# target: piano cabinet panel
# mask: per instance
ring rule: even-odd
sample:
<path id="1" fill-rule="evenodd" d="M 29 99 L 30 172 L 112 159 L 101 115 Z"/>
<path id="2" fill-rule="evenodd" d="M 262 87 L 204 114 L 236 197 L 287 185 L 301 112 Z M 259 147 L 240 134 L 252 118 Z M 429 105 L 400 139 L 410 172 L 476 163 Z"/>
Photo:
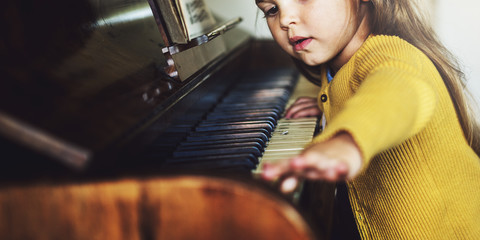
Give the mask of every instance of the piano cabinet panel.
<path id="1" fill-rule="evenodd" d="M 156 22 L 151 12 L 148 2 L 141 0 L 81 0 L 70 3 L 57 0 L 36 1 L 28 0 L 23 1 L 5 0 L 0 11 L 0 25 L 3 33 L 0 43 L 0 113 L 8 119 L 13 119 L 28 128 L 34 129 L 53 137 L 62 145 L 77 145 L 89 152 L 98 152 L 108 147 L 150 112 L 158 102 L 165 100 L 165 95 L 177 90 L 179 86 L 163 80 L 159 70 L 166 64 L 162 51 L 164 44 Z M 32 148 L 35 144 L 16 137 L 25 130 L 2 135 L 23 143 Z M 42 152 L 44 147 L 37 147 L 37 151 Z M 54 159 L 63 159 L 57 155 Z"/>

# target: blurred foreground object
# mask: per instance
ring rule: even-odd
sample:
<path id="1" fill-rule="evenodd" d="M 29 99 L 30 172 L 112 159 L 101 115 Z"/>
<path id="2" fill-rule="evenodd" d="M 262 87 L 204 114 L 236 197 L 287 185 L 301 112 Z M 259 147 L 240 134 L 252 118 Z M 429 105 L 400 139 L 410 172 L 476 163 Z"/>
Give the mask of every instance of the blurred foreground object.
<path id="1" fill-rule="evenodd" d="M 34 186 L 0 189 L 0 239 L 184 239 L 313 239 L 313 235 L 301 217 L 292 206 L 268 190 L 245 184 L 239 181 L 197 176 L 178 176 L 141 180 L 123 180 L 112 182 L 102 182 L 83 184 L 65 184 L 54 186 Z"/>

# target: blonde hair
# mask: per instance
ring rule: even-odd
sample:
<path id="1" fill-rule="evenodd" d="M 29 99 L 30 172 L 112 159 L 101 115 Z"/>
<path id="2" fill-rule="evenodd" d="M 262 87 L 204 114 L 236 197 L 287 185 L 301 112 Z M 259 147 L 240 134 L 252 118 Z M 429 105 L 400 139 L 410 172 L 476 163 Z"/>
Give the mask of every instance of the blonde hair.
<path id="1" fill-rule="evenodd" d="M 474 115 L 477 109 L 475 102 L 472 96 L 466 87 L 466 82 L 463 74 L 456 59 L 439 40 L 429 23 L 428 19 L 421 13 L 417 0 L 370 0 L 370 23 L 371 33 L 375 34 L 396 35 L 414 45 L 428 56 L 434 64 L 442 77 L 452 99 L 464 133 L 465 137 L 474 151 L 480 156 L 480 127 Z M 313 82 L 318 83 L 319 68 L 311 67 L 294 58 L 294 61 L 304 75 Z M 351 0 L 355 2 L 359 0 Z"/>

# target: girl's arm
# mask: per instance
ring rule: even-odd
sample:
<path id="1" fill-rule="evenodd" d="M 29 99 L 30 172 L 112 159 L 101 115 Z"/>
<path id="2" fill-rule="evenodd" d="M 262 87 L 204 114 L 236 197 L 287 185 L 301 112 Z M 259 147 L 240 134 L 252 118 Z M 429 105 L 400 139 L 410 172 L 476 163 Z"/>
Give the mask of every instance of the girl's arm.
<path id="1" fill-rule="evenodd" d="M 360 150 L 349 133 L 345 132 L 341 132 L 334 137 L 324 142 L 311 145 L 300 155 L 282 162 L 274 164 L 265 164 L 263 170 L 263 178 L 267 180 L 274 180 L 281 177 L 286 179 L 297 178 L 306 178 L 314 180 L 322 179 L 332 181 L 344 180 L 353 178 L 358 174 L 362 164 L 362 158 Z M 286 193 L 291 189 L 281 189 Z"/>
<path id="2" fill-rule="evenodd" d="M 412 68 L 403 64 L 388 63 L 379 67 L 366 78 L 356 93 L 345 105 L 341 111 L 329 122 L 327 127 L 302 154 L 294 158 L 267 165 L 264 171 L 263 177 L 270 180 L 279 177 L 288 179 L 289 176 L 302 177 L 314 179 L 337 180 L 354 177 L 363 169 L 367 167 L 371 158 L 378 153 L 401 143 L 418 132 L 430 121 L 437 102 L 435 88 L 430 81 Z"/>

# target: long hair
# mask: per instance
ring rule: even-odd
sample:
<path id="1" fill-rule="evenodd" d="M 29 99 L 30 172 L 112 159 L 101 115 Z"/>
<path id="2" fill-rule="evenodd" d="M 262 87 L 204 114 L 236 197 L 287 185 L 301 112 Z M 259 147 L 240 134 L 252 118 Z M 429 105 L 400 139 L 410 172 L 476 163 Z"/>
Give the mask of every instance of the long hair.
<path id="1" fill-rule="evenodd" d="M 455 107 L 458 116 L 465 136 L 469 144 L 476 153 L 480 156 L 480 127 L 475 117 L 477 106 L 471 94 L 466 87 L 466 81 L 462 72 L 456 59 L 439 40 L 425 15 L 421 12 L 417 0 L 370 0 L 369 5 L 370 16 L 369 23 L 372 33 L 377 35 L 381 34 L 398 36 L 416 47 L 426 54 L 436 67 L 440 74 L 448 90 Z M 318 68 L 311 67 L 298 60 L 294 60 L 295 64 L 299 67 L 300 71 L 311 81 L 316 82 L 318 72 Z"/>
<path id="2" fill-rule="evenodd" d="M 439 40 L 426 18 L 419 10 L 418 2 L 414 0 L 371 0 L 371 20 L 370 25 L 373 34 L 397 35 L 415 46 L 428 56 L 434 64 L 439 72 L 448 90 L 455 107 L 458 116 L 465 136 L 470 145 L 475 152 L 480 156 L 480 128 L 475 115 L 476 106 L 474 101 L 466 86 L 466 82 L 463 74 L 456 59 L 445 47 Z"/>

